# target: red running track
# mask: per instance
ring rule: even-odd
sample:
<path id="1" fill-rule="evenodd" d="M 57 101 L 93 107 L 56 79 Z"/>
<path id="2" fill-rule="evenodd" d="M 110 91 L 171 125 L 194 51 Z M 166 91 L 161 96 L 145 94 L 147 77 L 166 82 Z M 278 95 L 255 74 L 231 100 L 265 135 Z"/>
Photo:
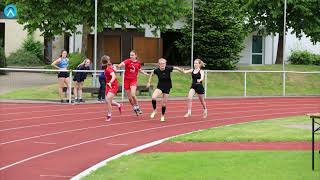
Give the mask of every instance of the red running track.
<path id="1" fill-rule="evenodd" d="M 121 117 L 118 112 L 114 112 L 112 122 L 105 122 L 105 106 L 101 104 L 66 105 L 54 104 L 10 104 L 0 103 L 0 152 L 1 156 L 0 163 L 0 180 L 17 180 L 26 179 L 30 180 L 57 179 L 69 179 L 86 169 L 110 157 L 138 146 L 168 137 L 197 130 L 224 125 L 258 120 L 300 115 L 311 113 L 320 112 L 320 97 L 302 97 L 288 98 L 248 98 L 207 100 L 209 114 L 207 119 L 202 119 L 202 108 L 198 101 L 194 101 L 192 118 L 183 118 L 186 108 L 186 101 L 170 101 L 167 105 L 166 123 L 159 121 L 159 115 L 154 119 L 150 119 L 151 102 L 142 102 L 141 107 L 145 113 L 137 118 L 126 103 Z"/>

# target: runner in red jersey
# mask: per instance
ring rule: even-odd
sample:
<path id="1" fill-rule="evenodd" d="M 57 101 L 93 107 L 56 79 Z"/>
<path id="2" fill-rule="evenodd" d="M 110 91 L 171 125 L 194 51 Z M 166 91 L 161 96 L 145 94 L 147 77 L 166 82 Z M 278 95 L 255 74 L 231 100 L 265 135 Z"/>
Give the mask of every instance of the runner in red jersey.
<path id="1" fill-rule="evenodd" d="M 106 98 L 107 110 L 107 114 L 106 121 L 111 121 L 112 111 L 112 106 L 117 106 L 119 110 L 120 114 L 121 114 L 122 109 L 122 105 L 114 101 L 113 102 L 113 98 L 116 94 L 118 90 L 118 82 L 116 76 L 115 71 L 113 68 L 112 63 L 109 56 L 104 55 L 103 57 L 102 55 L 101 62 L 102 66 L 105 70 L 104 71 L 106 82 Z"/>
<path id="2" fill-rule="evenodd" d="M 125 89 L 130 103 L 133 107 L 134 112 L 138 115 L 138 114 L 142 114 L 142 112 L 139 107 L 136 95 L 137 83 L 137 78 L 139 71 L 144 74 L 147 75 L 149 74 L 147 73 L 141 69 L 141 62 L 138 60 L 137 55 L 137 54 L 133 49 L 130 53 L 130 58 L 125 60 L 115 67 L 119 68 L 123 66 L 125 66 L 124 83 L 124 89 Z"/>

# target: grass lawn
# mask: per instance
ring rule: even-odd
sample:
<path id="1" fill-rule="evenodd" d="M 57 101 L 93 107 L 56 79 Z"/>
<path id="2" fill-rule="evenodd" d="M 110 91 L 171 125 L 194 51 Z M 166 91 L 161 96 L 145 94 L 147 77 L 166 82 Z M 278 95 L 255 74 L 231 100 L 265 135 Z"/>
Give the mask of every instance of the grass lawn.
<path id="1" fill-rule="evenodd" d="M 136 154 L 122 157 L 116 160 L 109 162 L 108 165 L 99 169 L 83 179 L 84 180 L 169 180 L 314 180 L 319 179 L 318 162 L 317 158 L 315 163 L 317 171 L 313 174 L 311 170 L 311 153 L 307 151 L 220 151 L 214 152 L 196 152 L 174 153 L 162 153 Z"/>
<path id="2" fill-rule="evenodd" d="M 308 126 L 311 128 L 311 121 L 309 117 L 305 116 L 296 116 L 294 117 L 290 117 L 268 120 L 258 121 L 219 127 L 196 132 L 187 135 L 183 135 L 175 138 L 170 139 L 169 141 L 182 141 L 205 142 L 237 142 L 241 141 L 245 142 L 250 141 L 311 141 L 311 129 L 306 129 L 293 127 L 288 127 L 294 125 L 304 126 L 302 127 Z M 320 141 L 319 135 L 315 135 L 316 139 Z"/>
<path id="3" fill-rule="evenodd" d="M 208 73 L 208 83 L 207 93 L 208 97 L 221 96 L 243 96 L 244 92 L 244 73 Z M 247 73 L 247 96 L 265 96 L 282 95 L 282 73 Z M 286 77 L 286 91 L 287 95 L 313 95 L 320 94 L 320 74 L 302 74 L 288 73 Z M 57 84 L 53 84 L 46 86 L 40 86 L 29 88 L 17 89 L 13 91 L 6 93 L 0 95 L 0 99 L 58 99 Z M 190 74 L 185 74 L 176 72 L 172 74 L 173 88 L 171 89 L 170 96 L 179 96 L 186 97 L 189 90 L 191 82 L 191 78 Z M 259 66 L 242 66 L 238 68 L 241 70 L 281 70 L 282 66 L 280 65 L 261 65 Z M 320 71 L 320 66 L 290 65 L 286 65 L 286 70 L 291 71 Z M 139 75 L 139 85 L 146 85 L 147 83 L 148 76 L 143 75 Z M 90 76 L 85 82 L 85 86 L 92 86 L 92 80 Z M 157 79 L 154 75 L 152 84 L 156 87 Z M 91 98 L 90 94 L 85 94 L 84 98 Z M 118 77 L 119 82 L 121 83 L 121 77 Z"/>

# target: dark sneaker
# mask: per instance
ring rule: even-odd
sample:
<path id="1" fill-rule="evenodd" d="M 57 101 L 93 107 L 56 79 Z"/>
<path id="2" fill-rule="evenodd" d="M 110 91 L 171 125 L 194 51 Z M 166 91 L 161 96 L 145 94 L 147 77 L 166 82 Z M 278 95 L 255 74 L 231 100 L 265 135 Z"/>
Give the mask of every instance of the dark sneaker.
<path id="1" fill-rule="evenodd" d="M 84 103 L 85 101 L 83 99 L 79 99 L 79 103 Z"/>
<path id="2" fill-rule="evenodd" d="M 60 101 L 61 103 L 65 103 L 65 102 L 62 98 Z"/>

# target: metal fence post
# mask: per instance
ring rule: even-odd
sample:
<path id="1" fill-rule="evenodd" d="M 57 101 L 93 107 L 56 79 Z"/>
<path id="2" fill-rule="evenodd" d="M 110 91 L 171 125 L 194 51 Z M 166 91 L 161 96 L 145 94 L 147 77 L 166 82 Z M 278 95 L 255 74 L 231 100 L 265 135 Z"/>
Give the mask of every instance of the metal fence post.
<path id="1" fill-rule="evenodd" d="M 286 75 L 284 70 L 283 72 L 283 89 L 282 96 L 286 96 Z"/>
<path id="2" fill-rule="evenodd" d="M 73 103 L 72 102 L 71 99 L 72 101 L 72 79 L 73 81 L 72 75 L 72 71 L 70 71 L 69 82 L 69 93 L 68 91 L 69 95 L 69 104 Z"/>
<path id="3" fill-rule="evenodd" d="M 247 89 L 247 72 L 244 72 L 244 97 L 248 96 L 247 95 L 247 91 L 246 93 Z"/>
<path id="4" fill-rule="evenodd" d="M 122 74 L 122 85 L 121 92 L 122 90 L 121 97 L 122 104 L 124 101 L 124 72 L 123 70 L 121 76 Z"/>
<path id="5" fill-rule="evenodd" d="M 207 98 L 207 80 L 208 82 L 207 77 L 207 73 L 208 73 L 206 69 L 205 72 L 205 98 Z"/>

